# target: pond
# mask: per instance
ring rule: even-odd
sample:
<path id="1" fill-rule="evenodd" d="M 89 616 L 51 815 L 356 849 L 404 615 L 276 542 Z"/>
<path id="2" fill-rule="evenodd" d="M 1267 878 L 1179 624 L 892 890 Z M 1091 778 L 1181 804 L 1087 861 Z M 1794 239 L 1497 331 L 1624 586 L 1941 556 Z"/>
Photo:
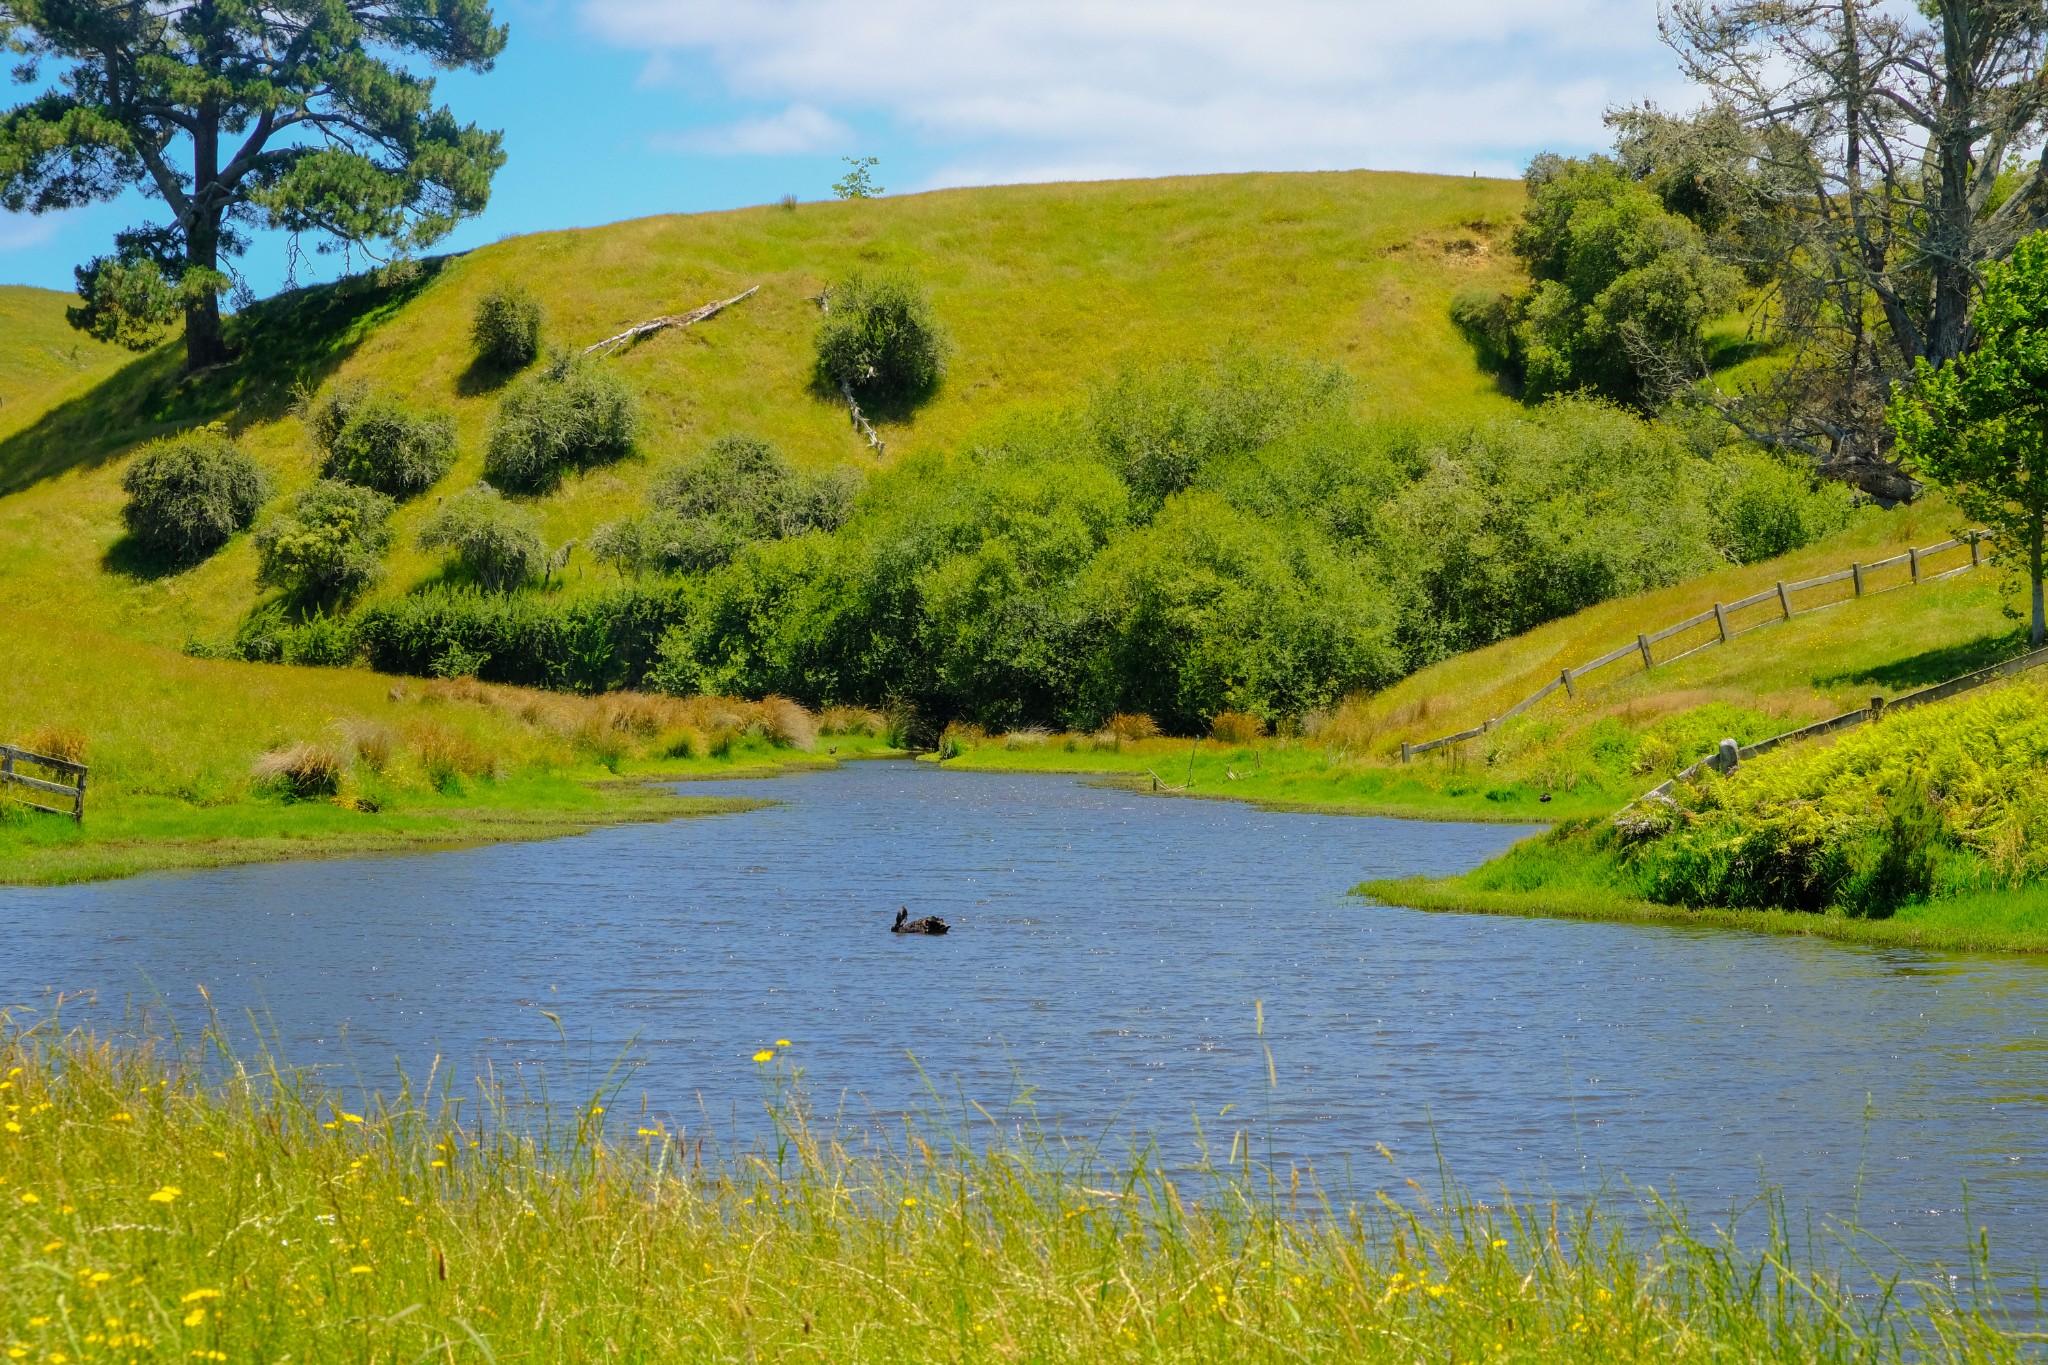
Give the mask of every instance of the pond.
<path id="1" fill-rule="evenodd" d="M 192 1025 L 202 984 L 230 1021 L 258 1012 L 288 1058 L 375 1083 L 432 1059 L 546 1067 L 558 1092 L 588 1093 L 621 1055 L 636 1063 L 620 1104 L 646 1102 L 694 1132 L 746 1133 L 764 1092 L 755 1050 L 784 1038 L 816 1104 L 856 1123 L 963 1098 L 1085 1138 L 1155 1139 L 1168 1160 L 1192 1161 L 1197 1120 L 1221 1152 L 1239 1124 L 1257 1129 L 1260 1156 L 1313 1162 L 1329 1183 L 1434 1185 L 1438 1162 L 1476 1191 L 1545 1195 L 1652 1185 L 1716 1220 L 1775 1183 L 1797 1211 L 1858 1220 L 1910 1255 L 1956 1262 L 1970 1223 L 1988 1225 L 2000 1267 L 2028 1272 L 2048 1254 L 2048 973 L 2039 961 L 1940 955 L 1686 929 L 1421 914 L 1347 896 L 1362 878 L 1470 868 L 1528 832 L 1522 828 L 1275 813 L 1224 801 L 1161 799 L 1056 776 L 947 772 L 922 764 L 865 761 L 823 773 L 718 784 L 718 792 L 774 799 L 760 811 L 423 856 L 268 865 L 65 888 L 1 890 L 0 1001 L 48 1010 L 57 991 L 86 994 L 65 1015 L 116 1020 L 128 1006 L 161 1000 Z M 945 938 L 891 936 L 897 906 L 953 922 Z"/>

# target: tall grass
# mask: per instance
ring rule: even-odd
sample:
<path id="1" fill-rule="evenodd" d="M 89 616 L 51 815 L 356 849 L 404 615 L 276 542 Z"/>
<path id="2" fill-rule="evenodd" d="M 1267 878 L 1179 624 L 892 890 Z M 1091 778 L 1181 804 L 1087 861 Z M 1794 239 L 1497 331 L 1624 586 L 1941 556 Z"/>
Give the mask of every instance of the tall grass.
<path id="1" fill-rule="evenodd" d="M 1338 1196 L 1244 1162 L 1175 1172 L 1141 1150 L 1119 1161 L 1021 1129 L 911 1120 L 896 1134 L 847 1135 L 819 1125 L 801 1099 L 800 1046 L 763 1049 L 764 1141 L 723 1155 L 695 1134 L 643 1114 L 622 1117 L 615 1090 L 569 1108 L 537 1108 L 488 1083 L 461 1093 L 438 1072 L 384 1100 L 361 1104 L 297 1071 L 235 1061 L 212 1032 L 201 1041 L 213 1077 L 189 1056 L 42 1027 L 8 1027 L 0 1046 L 7 1116 L 0 1144 L 0 1335 L 12 1360 L 750 1360 L 1941 1361 L 2018 1359 L 2028 1338 L 2011 1329 L 1981 1271 L 1958 1280 L 1835 1267 L 1766 1200 L 1747 1250 L 1664 1205 L 1631 1222 L 1599 1208 L 1481 1200 L 1455 1189 Z"/>

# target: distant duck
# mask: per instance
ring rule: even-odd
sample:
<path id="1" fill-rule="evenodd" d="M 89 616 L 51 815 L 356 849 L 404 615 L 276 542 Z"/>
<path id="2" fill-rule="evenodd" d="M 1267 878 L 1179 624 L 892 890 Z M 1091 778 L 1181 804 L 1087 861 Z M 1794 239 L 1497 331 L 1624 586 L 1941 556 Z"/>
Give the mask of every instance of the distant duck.
<path id="1" fill-rule="evenodd" d="M 914 920 L 909 920 L 907 907 L 901 907 L 890 932 L 897 934 L 942 935 L 949 933 L 950 927 L 944 919 L 936 917 L 924 917 Z"/>

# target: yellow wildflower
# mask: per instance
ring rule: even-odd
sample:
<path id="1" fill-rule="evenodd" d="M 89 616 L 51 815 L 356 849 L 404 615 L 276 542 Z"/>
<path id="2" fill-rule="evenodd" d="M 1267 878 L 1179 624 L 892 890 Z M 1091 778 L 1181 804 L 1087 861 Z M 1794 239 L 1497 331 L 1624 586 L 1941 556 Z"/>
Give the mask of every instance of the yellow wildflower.
<path id="1" fill-rule="evenodd" d="M 182 1193 L 181 1188 L 166 1184 L 147 1196 L 149 1202 L 169 1204 L 175 1201 Z"/>
<path id="2" fill-rule="evenodd" d="M 52 1253 L 62 1248 L 64 1244 L 62 1240 L 53 1240 L 44 1244 L 41 1249 L 43 1253 L 47 1254 Z"/>
<path id="3" fill-rule="evenodd" d="M 778 1039 L 775 1044 L 777 1047 L 786 1048 L 792 1046 L 791 1041 L 786 1039 Z"/>
<path id="4" fill-rule="evenodd" d="M 763 1064 L 773 1060 L 774 1054 L 772 1050 L 765 1049 L 754 1054 L 753 1059 L 756 1063 Z"/>
<path id="5" fill-rule="evenodd" d="M 119 1111 L 110 1116 L 110 1121 L 118 1123 L 129 1123 L 133 1121 L 131 1114 L 125 1111 Z"/>
<path id="6" fill-rule="evenodd" d="M 17 1121 L 11 1120 L 7 1120 L 3 1125 L 6 1132 L 13 1134 L 18 1134 L 23 1131 L 22 1126 Z"/>
<path id="7" fill-rule="evenodd" d="M 206 1309 L 202 1306 L 194 1308 L 183 1317 L 183 1325 L 188 1328 L 197 1327 L 205 1322 L 207 1315 Z"/>
<path id="8" fill-rule="evenodd" d="M 349 1268 L 350 1275 L 367 1275 L 373 1273 L 373 1267 L 366 1265 L 354 1265 Z"/>
<path id="9" fill-rule="evenodd" d="M 180 1304 L 191 1304 L 213 1299 L 218 1299 L 223 1296 L 223 1292 L 215 1288 L 200 1288 L 189 1292 L 181 1297 Z"/>
<path id="10" fill-rule="evenodd" d="M 24 1191 L 18 1195 L 19 1202 L 25 1205 L 32 1205 L 40 1202 L 39 1197 L 32 1192 Z"/>
<path id="11" fill-rule="evenodd" d="M 919 1201 L 914 1197 L 907 1197 L 902 1200 L 902 1206 L 905 1208 L 911 1208 L 916 1207 Z"/>

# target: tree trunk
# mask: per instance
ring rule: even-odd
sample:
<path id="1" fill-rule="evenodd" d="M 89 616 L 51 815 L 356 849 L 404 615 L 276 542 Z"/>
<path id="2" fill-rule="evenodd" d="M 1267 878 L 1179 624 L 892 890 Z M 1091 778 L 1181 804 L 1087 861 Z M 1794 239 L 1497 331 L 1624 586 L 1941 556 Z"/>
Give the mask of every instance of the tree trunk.
<path id="1" fill-rule="evenodd" d="M 201 299 L 188 303 L 185 318 L 185 334 L 188 372 L 194 372 L 225 362 L 229 357 L 223 329 L 218 297 L 209 290 Z"/>
<path id="2" fill-rule="evenodd" d="M 2044 612 L 2044 528 L 2042 520 L 2037 519 L 2034 526 L 2030 551 L 2031 608 L 2030 647 L 2036 650 L 2048 645 L 2048 612 Z"/>

